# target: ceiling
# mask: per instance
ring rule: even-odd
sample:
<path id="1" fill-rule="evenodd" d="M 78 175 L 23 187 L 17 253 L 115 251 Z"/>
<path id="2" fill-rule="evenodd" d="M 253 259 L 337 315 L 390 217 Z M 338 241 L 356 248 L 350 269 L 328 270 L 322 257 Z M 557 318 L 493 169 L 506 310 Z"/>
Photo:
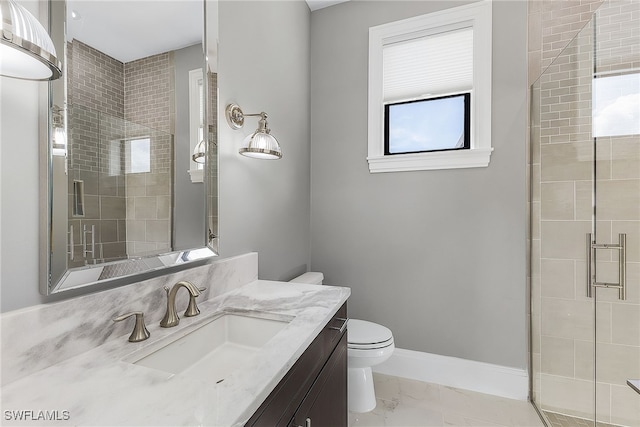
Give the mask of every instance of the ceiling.
<path id="1" fill-rule="evenodd" d="M 193 23 L 202 22 L 202 5 L 200 1 L 177 0 L 153 1 L 153 14 L 149 13 L 149 0 L 113 0 L 107 1 L 85 0 L 67 0 L 67 40 L 77 39 L 124 63 L 157 54 L 186 47 L 198 43 L 202 40 L 202 27 Z M 305 0 L 312 12 L 349 0 Z M 76 18 L 72 17 L 72 13 L 76 13 Z"/>
<path id="2" fill-rule="evenodd" d="M 342 3 L 347 1 L 349 0 L 306 0 L 307 4 L 308 4 L 311 11 L 313 11 L 331 6 L 337 4 Z"/>
<path id="3" fill-rule="evenodd" d="M 203 22 L 203 12 L 202 3 L 198 1 L 175 0 L 150 2 L 142 0 L 135 1 L 129 0 L 96 1 L 88 0 L 67 0 L 67 40 L 77 39 L 124 63 L 137 59 L 201 43 L 203 27 L 196 23 Z M 153 4 L 153 14 L 149 13 L 149 4 Z M 72 17 L 72 12 L 76 12 L 76 18 Z"/>

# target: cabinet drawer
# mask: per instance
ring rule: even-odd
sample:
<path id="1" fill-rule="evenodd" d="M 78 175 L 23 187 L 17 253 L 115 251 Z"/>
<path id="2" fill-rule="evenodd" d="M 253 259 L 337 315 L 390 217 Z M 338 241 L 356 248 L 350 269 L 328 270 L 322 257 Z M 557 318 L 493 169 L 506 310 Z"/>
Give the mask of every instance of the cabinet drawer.
<path id="1" fill-rule="evenodd" d="M 345 303 L 323 329 L 267 398 L 244 426 L 286 426 L 292 418 L 324 366 L 340 341 L 341 337 L 346 335 L 346 327 L 342 327 L 347 317 L 347 304 Z"/>

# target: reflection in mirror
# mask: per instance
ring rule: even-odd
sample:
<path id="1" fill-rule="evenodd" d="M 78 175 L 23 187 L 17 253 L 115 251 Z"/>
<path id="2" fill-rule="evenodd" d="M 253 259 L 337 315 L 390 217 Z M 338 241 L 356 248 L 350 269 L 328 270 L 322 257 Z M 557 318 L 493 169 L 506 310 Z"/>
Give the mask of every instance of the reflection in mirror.
<path id="1" fill-rule="evenodd" d="M 205 14 L 206 18 L 206 60 L 208 101 L 206 105 L 206 109 L 208 129 L 208 135 L 205 155 L 207 172 L 206 192 L 207 196 L 207 245 L 217 254 L 219 253 L 218 214 L 219 203 L 218 198 L 218 98 L 217 66 L 218 48 L 218 0 L 206 0 Z"/>
<path id="2" fill-rule="evenodd" d="M 143 0 L 103 1 L 51 0 L 50 5 L 52 39 L 63 56 L 64 78 L 50 84 L 50 147 L 47 158 L 49 185 L 47 189 L 48 210 L 46 286 L 40 290 L 46 294 L 177 266 L 217 255 L 217 105 L 216 92 L 217 2 L 201 0 L 171 0 L 151 3 Z M 195 162 L 192 157 L 195 148 L 207 136 L 206 163 Z M 207 13 L 207 38 L 203 36 Z M 207 50 L 207 40 L 216 46 Z"/>

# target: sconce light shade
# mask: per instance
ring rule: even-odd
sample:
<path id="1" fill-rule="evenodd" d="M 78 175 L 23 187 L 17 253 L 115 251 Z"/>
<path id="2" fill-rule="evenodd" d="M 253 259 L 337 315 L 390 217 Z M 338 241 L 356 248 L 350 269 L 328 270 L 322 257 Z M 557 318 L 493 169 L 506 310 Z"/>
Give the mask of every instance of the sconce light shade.
<path id="1" fill-rule="evenodd" d="M 257 130 L 245 138 L 241 147 L 238 152 L 247 157 L 275 160 L 282 158 L 282 151 L 280 145 L 275 137 L 270 132 L 267 122 L 267 114 L 263 112 L 256 114 L 244 114 L 239 106 L 235 104 L 229 104 L 226 109 L 226 115 L 227 121 L 230 127 L 237 130 L 243 127 L 245 117 L 256 116 L 260 117 Z"/>
<path id="2" fill-rule="evenodd" d="M 267 128 L 261 129 L 260 126 L 255 132 L 244 139 L 242 146 L 239 151 L 240 154 L 249 157 L 261 159 L 280 159 L 282 156 L 281 148 L 276 138 L 270 134 L 270 130 Z"/>
<path id="3" fill-rule="evenodd" d="M 61 65 L 56 56 L 55 48 L 52 41 L 47 32 L 37 19 L 22 6 L 18 4 L 13 0 L 0 0 L 0 21 L 2 26 L 0 32 L 0 75 L 14 78 L 43 81 L 58 79 L 61 75 Z"/>
<path id="4" fill-rule="evenodd" d="M 194 149 L 192 156 L 192 160 L 197 163 L 203 164 L 205 163 L 206 153 L 206 147 L 204 139 L 202 139 L 196 146 Z"/>

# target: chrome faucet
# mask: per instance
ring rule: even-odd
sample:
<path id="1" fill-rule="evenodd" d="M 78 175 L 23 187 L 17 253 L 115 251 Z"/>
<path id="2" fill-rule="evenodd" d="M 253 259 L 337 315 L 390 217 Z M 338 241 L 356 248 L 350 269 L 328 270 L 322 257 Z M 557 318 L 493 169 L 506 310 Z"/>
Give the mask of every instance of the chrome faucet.
<path id="1" fill-rule="evenodd" d="M 179 281 L 170 289 L 165 286 L 164 289 L 167 295 L 167 309 L 164 317 L 160 323 L 160 326 L 166 328 L 177 326 L 180 320 L 176 312 L 176 307 L 175 300 L 178 290 L 182 287 L 186 288 L 189 292 L 190 296 L 188 307 L 184 314 L 185 317 L 190 317 L 197 316 L 200 312 L 196 304 L 195 298 L 200 295 L 200 292 L 206 290 L 206 288 L 199 288 L 187 281 Z"/>

